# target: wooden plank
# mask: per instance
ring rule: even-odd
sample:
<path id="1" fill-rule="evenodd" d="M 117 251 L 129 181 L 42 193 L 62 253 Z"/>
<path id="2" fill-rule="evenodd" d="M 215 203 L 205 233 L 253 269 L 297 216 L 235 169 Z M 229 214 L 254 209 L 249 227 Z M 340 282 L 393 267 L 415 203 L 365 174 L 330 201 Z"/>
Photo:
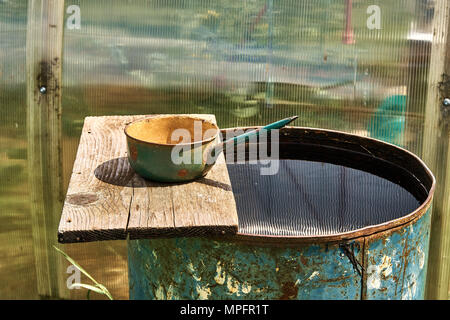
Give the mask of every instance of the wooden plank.
<path id="1" fill-rule="evenodd" d="M 433 36 L 428 83 L 428 90 L 425 113 L 423 158 L 435 175 L 437 184 L 433 205 L 428 273 L 426 296 L 430 299 L 448 299 L 450 264 L 450 208 L 448 199 L 450 191 L 448 156 L 449 150 L 449 119 L 442 105 L 443 99 L 450 95 L 448 82 L 447 86 L 439 84 L 450 75 L 450 57 L 448 53 L 450 44 L 450 3 L 446 1 L 437 1 L 433 26 Z"/>
<path id="2" fill-rule="evenodd" d="M 443 277 L 442 281 L 445 281 L 443 285 L 439 287 L 439 292 L 438 297 L 444 299 L 450 299 L 450 130 L 447 130 L 447 154 L 445 162 L 442 162 L 444 166 L 441 173 L 444 178 L 442 193 L 442 211 L 444 218 L 442 222 L 441 233 L 441 260 L 440 273 Z"/>
<path id="3" fill-rule="evenodd" d="M 169 187 L 165 184 L 159 184 L 147 181 L 140 178 L 135 179 L 133 198 L 130 209 L 130 219 L 128 230 L 131 239 L 165 236 L 189 236 L 215 234 L 232 234 L 236 232 L 238 223 L 235 202 L 223 154 L 207 176 L 187 184 L 176 184 Z"/>
<path id="4" fill-rule="evenodd" d="M 189 183 L 179 184 L 158 183 L 146 180 L 135 174 L 129 165 L 126 155 L 126 140 L 123 130 L 126 124 L 137 119 L 149 116 L 131 116 L 90 117 L 86 118 L 70 182 L 58 232 L 60 242 L 77 242 L 119 239 L 125 239 L 129 235 L 130 239 L 154 237 L 183 236 L 214 234 L 227 234 L 237 232 L 238 221 L 236 207 L 226 166 L 224 156 L 220 156 L 216 164 L 206 177 Z M 214 115 L 196 115 L 210 120 L 215 122 Z"/>
<path id="5" fill-rule="evenodd" d="M 37 279 L 38 293 L 41 297 L 63 298 L 69 295 L 63 279 L 66 275 L 62 259 L 52 247 L 58 241 L 53 231 L 57 228 L 63 200 L 62 181 L 61 140 L 61 71 L 63 28 L 64 1 L 54 0 L 28 0 L 28 17 L 26 51 L 27 83 L 27 123 L 28 145 L 28 166 L 31 204 L 32 232 Z"/>
<path id="6" fill-rule="evenodd" d="M 125 239 L 129 208 L 133 191 L 131 185 L 131 180 L 134 174 L 126 158 L 126 143 L 122 128 L 128 123 L 132 121 L 134 117 L 116 117 L 87 117 L 85 120 L 75 162 L 73 168 L 59 229 L 59 242 L 65 242 L 61 239 L 71 239 L 75 241 L 92 241 L 100 238 L 104 240 L 111 239 Z"/>

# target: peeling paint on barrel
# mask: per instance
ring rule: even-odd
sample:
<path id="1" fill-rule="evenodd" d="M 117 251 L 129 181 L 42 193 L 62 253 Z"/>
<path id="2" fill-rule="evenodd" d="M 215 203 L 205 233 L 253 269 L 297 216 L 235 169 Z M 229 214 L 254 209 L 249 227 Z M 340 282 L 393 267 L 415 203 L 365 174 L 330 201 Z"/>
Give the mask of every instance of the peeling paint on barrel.
<path id="1" fill-rule="evenodd" d="M 131 240 L 128 242 L 129 258 L 130 299 L 328 299 L 359 299 L 361 277 L 354 269 L 352 264 L 346 256 L 342 256 L 339 244 L 318 244 L 292 248 L 255 246 L 227 241 L 214 241 L 203 238 L 176 238 L 172 239 Z M 359 246 L 354 246 L 357 259 L 362 258 Z M 142 266 L 149 264 L 149 271 Z"/>
<path id="2" fill-rule="evenodd" d="M 184 238 L 129 240 L 128 245 L 130 293 L 130 299 L 423 299 L 424 295 L 430 224 L 431 209 L 415 221 L 393 229 L 344 242 L 304 244 L 293 246 L 269 246 L 249 244 L 230 240 L 214 240 L 206 238 Z"/>
<path id="3" fill-rule="evenodd" d="M 369 299 L 424 299 L 424 295 L 426 280 L 426 262 L 428 258 L 429 237 L 431 218 L 431 208 L 423 216 L 416 221 L 406 226 L 397 228 L 391 231 L 366 237 L 366 243 L 365 266 L 367 264 L 366 287 L 363 282 L 364 298 Z"/>

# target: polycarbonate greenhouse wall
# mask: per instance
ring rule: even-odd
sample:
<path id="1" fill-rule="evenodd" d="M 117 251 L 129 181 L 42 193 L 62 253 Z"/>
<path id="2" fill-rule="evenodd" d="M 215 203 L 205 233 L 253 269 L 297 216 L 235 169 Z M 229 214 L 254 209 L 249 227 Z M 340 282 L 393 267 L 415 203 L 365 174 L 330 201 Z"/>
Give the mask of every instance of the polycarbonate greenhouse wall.
<path id="1" fill-rule="evenodd" d="M 83 122 L 85 116 L 172 113 L 202 113 L 215 114 L 220 128 L 263 124 L 295 114 L 300 115 L 295 125 L 340 130 L 351 133 L 378 138 L 399 145 L 421 156 L 427 82 L 432 41 L 431 25 L 436 2 L 431 0 L 353 0 L 350 20 L 345 0 L 258 0 L 238 1 L 208 0 L 156 0 L 152 1 L 98 0 L 66 0 L 63 54 L 62 130 L 63 182 L 66 190 L 74 161 Z M 47 267 L 36 264 L 30 210 L 27 156 L 26 51 L 27 17 L 27 0 L 0 0 L 0 298 L 39 298 L 37 271 Z M 101 283 L 105 285 L 116 299 L 128 298 L 127 254 L 125 241 L 108 241 L 60 246 Z M 86 298 L 86 290 L 66 290 L 60 296 L 72 298 Z M 70 277 L 73 270 L 69 269 L 63 279 Z"/>

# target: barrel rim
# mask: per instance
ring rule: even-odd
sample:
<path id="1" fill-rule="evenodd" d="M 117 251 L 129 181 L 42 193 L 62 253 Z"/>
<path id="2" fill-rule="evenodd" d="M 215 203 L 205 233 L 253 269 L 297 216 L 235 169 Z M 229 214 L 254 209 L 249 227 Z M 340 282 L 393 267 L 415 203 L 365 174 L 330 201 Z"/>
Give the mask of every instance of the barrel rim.
<path id="1" fill-rule="evenodd" d="M 428 191 L 428 196 L 415 210 L 401 217 L 379 224 L 371 225 L 353 230 L 339 233 L 322 235 L 292 236 L 264 235 L 260 235 L 238 232 L 234 235 L 225 237 L 233 240 L 251 243 L 284 244 L 309 243 L 338 242 L 347 241 L 385 232 L 395 228 L 403 226 L 413 222 L 421 217 L 428 211 L 431 206 L 436 186 L 436 180 L 432 172 L 428 167 L 423 160 L 413 153 L 405 149 L 390 143 L 370 137 L 366 137 L 340 131 L 334 130 L 309 127 L 287 126 L 280 130 L 281 133 L 286 133 L 290 131 L 315 131 L 337 135 L 358 141 L 370 141 L 381 145 L 385 145 L 395 149 L 399 152 L 405 153 L 417 162 L 431 180 L 431 186 Z M 241 127 L 221 129 L 222 133 L 226 133 L 227 131 L 243 129 L 244 130 L 262 128 L 259 126 L 252 126 L 248 127 Z"/>

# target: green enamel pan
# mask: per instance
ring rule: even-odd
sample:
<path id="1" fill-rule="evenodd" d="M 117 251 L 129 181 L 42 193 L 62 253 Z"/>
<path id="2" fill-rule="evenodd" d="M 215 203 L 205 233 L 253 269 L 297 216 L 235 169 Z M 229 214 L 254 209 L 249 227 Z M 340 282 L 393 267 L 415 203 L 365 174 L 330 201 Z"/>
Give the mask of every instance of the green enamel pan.
<path id="1" fill-rule="evenodd" d="M 186 115 L 158 115 L 130 123 L 124 129 L 127 140 L 128 156 L 131 167 L 141 176 L 150 180 L 162 182 L 185 182 L 205 176 L 214 164 L 217 156 L 229 146 L 245 142 L 246 138 L 260 134 L 264 130 L 280 129 L 295 120 L 297 116 L 286 118 L 257 129 L 224 141 L 220 143 L 220 131 L 216 124 L 207 120 L 198 117 Z"/>

